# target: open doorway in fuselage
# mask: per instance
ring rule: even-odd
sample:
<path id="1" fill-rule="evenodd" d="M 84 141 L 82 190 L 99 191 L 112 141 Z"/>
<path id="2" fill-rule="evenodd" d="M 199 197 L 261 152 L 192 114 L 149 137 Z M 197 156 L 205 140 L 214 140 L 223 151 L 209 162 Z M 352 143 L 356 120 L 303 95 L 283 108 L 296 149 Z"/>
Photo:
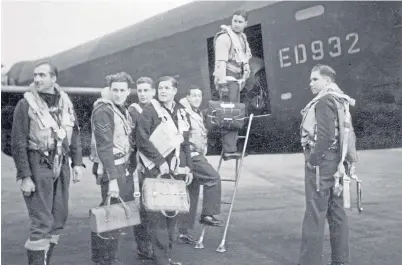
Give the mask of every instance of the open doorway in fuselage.
<path id="1" fill-rule="evenodd" d="M 248 113 L 253 113 L 256 115 L 263 114 L 267 114 L 271 112 L 270 97 L 268 89 L 267 76 L 265 71 L 263 43 L 262 38 L 261 25 L 257 24 L 246 28 L 245 31 L 253 57 L 251 58 L 249 63 L 251 68 L 251 72 L 250 77 L 247 81 L 244 88 L 241 93 L 241 102 L 246 104 Z M 214 37 L 207 38 L 208 52 L 208 58 L 211 93 L 212 100 L 219 100 L 219 93 L 215 87 L 213 74 L 214 70 L 215 56 L 213 43 Z"/>

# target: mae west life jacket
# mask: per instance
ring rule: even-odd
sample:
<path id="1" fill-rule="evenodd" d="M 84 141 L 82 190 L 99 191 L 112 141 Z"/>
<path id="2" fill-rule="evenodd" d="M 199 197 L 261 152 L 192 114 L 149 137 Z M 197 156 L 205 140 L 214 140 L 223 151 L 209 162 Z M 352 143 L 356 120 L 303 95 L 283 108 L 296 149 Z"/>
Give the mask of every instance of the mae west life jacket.
<path id="1" fill-rule="evenodd" d="M 189 114 L 191 127 L 190 132 L 190 147 L 191 155 L 194 156 L 201 154 L 205 156 L 207 152 L 207 137 L 208 133 L 204 123 L 204 118 L 202 113 L 198 114 L 192 108 L 187 98 L 182 98 L 179 102 L 184 106 L 187 113 Z"/>
<path id="2" fill-rule="evenodd" d="M 185 168 L 179 167 L 180 163 L 180 146 L 184 140 L 183 133 L 189 130 L 190 126 L 187 120 L 186 113 L 184 109 L 177 110 L 178 122 L 177 128 L 172 118 L 170 113 L 164 108 L 161 105 L 157 100 L 153 99 L 150 101 L 157 113 L 159 118 L 161 119 L 161 122 L 152 133 L 149 139 L 162 156 L 165 158 L 174 151 L 175 154 L 171 161 L 170 165 L 170 169 L 176 174 L 186 174 L 189 172 L 185 172 Z M 149 170 L 155 167 L 155 164 L 142 153 L 138 150 L 139 156 L 145 168 Z"/>
<path id="3" fill-rule="evenodd" d="M 141 114 L 143 110 L 141 106 L 137 103 L 133 103 L 128 107 L 128 111 L 131 112 L 131 110 L 135 109 L 139 114 Z M 136 125 L 133 121 L 132 126 L 132 130 L 135 130 Z"/>
<path id="4" fill-rule="evenodd" d="M 309 146 L 314 147 L 315 143 L 316 128 L 317 124 L 315 113 L 315 106 L 322 97 L 329 95 L 333 98 L 336 104 L 337 108 L 338 119 L 335 122 L 336 131 L 334 137 L 336 142 L 339 137 L 341 153 L 341 160 L 338 166 L 338 172 L 345 172 L 343 161 L 356 162 L 358 159 L 356 149 L 356 137 L 354 133 L 349 107 L 355 105 L 355 100 L 344 94 L 343 93 L 336 84 L 332 84 L 328 91 L 321 91 L 312 101 L 311 100 L 301 112 L 303 116 L 302 122 L 300 127 L 301 141 L 301 145 L 305 148 Z"/>
<path id="5" fill-rule="evenodd" d="M 95 128 L 94 121 L 94 114 L 100 107 L 105 105 L 113 111 L 114 117 L 113 147 L 113 154 L 120 157 L 115 160 L 115 165 L 125 164 L 129 159 L 130 154 L 132 150 L 130 143 L 131 125 L 131 119 L 129 114 L 127 110 L 123 113 L 117 108 L 113 102 L 107 98 L 99 98 L 94 104 L 94 109 L 91 116 L 91 125 L 92 131 L 90 160 L 95 163 L 98 163 L 98 175 L 103 175 L 103 166 L 101 162 L 97 153 L 95 136 L 94 133 Z"/>
<path id="6" fill-rule="evenodd" d="M 245 50 L 242 46 L 237 34 L 232 30 L 231 26 L 221 25 L 222 30 L 215 35 L 214 42 L 214 47 L 216 47 L 216 40 L 220 35 L 224 34 L 228 34 L 231 41 L 231 45 L 229 53 L 229 60 L 226 64 L 226 68 L 231 71 L 237 73 L 242 73 L 243 67 L 244 64 L 248 64 L 249 61 L 252 56 L 251 50 L 248 43 L 246 34 L 242 33 L 240 35 L 245 45 Z M 250 76 L 245 76 L 244 79 L 246 79 Z"/>
<path id="7" fill-rule="evenodd" d="M 58 144 L 61 149 L 61 144 L 64 138 L 66 138 L 70 146 L 75 120 L 73 105 L 67 94 L 56 84 L 55 88 L 60 94 L 60 99 L 57 107 L 53 107 L 49 108 L 45 101 L 40 96 L 32 84 L 30 86 L 30 91 L 24 93 L 24 97 L 27 101 L 29 105 L 28 114 L 30 120 L 28 140 L 28 149 L 33 150 L 38 150 L 42 152 L 46 155 L 51 151 L 56 149 Z M 56 121 L 51 114 L 51 112 L 58 112 L 58 118 L 59 122 Z"/>

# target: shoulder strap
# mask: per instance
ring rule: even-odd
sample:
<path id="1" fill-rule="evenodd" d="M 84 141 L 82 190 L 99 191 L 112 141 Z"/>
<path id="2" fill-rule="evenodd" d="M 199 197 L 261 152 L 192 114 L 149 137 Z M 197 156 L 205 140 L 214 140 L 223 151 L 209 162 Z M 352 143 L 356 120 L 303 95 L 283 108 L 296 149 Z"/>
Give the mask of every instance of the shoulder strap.
<path id="1" fill-rule="evenodd" d="M 27 101 L 29 105 L 32 109 L 33 112 L 36 113 L 39 111 L 39 107 L 35 98 L 32 92 L 25 92 L 24 95 L 24 97 Z"/>
<path id="2" fill-rule="evenodd" d="M 139 104 L 137 103 L 133 103 L 128 107 L 131 108 L 132 107 L 136 109 L 138 113 L 140 113 L 141 114 L 143 110 Z"/>
<path id="3" fill-rule="evenodd" d="M 46 126 L 47 125 L 51 127 L 51 128 L 55 130 L 59 129 L 59 126 L 50 113 L 48 108 L 46 107 L 42 110 L 44 111 L 43 113 L 39 106 L 37 101 L 40 100 L 35 97 L 34 93 L 30 92 L 26 92 L 25 94 L 24 92 L 24 97 L 27 101 L 32 110 L 38 117 L 41 123 Z"/>
<path id="4" fill-rule="evenodd" d="M 343 163 L 345 159 L 347 153 L 348 145 L 348 140 L 351 127 L 351 118 L 349 110 L 349 103 L 345 101 L 341 102 L 340 102 L 335 99 L 335 100 L 337 107 L 338 116 L 338 120 L 340 123 L 343 119 L 344 132 L 342 142 L 341 141 L 342 149 L 341 160 L 339 165 L 340 167 Z"/>
<path id="5" fill-rule="evenodd" d="M 153 106 L 155 109 L 158 115 L 158 117 L 162 119 L 163 120 L 165 120 L 169 118 L 170 117 L 171 117 L 170 115 L 166 115 L 166 113 L 163 109 L 159 102 L 157 100 L 153 99 L 150 101 Z"/>
<path id="6" fill-rule="evenodd" d="M 239 38 L 238 39 L 232 29 L 228 26 L 220 26 L 226 31 L 230 38 L 234 49 L 235 51 L 238 55 L 241 60 L 244 61 L 246 60 L 244 51 L 243 51 Z M 247 49 L 247 40 L 246 40 L 243 35 L 242 38 L 244 39 L 246 47 L 246 51 Z"/>

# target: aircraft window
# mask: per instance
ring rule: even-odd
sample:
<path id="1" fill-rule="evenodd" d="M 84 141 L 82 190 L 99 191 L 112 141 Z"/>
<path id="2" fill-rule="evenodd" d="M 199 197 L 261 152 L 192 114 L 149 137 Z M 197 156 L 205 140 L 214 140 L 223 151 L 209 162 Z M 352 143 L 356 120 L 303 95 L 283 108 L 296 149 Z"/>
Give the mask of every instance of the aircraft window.
<path id="1" fill-rule="evenodd" d="M 300 10 L 295 13 L 295 17 L 297 21 L 300 21 L 315 17 L 322 15 L 324 12 L 324 6 L 320 5 L 316 5 L 305 9 Z"/>

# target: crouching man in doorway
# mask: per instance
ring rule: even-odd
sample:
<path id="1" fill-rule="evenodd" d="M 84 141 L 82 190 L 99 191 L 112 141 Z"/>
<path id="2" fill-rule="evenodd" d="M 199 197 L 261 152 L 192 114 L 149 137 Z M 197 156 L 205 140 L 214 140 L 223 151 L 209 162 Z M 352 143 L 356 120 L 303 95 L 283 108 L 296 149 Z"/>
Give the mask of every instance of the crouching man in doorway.
<path id="1" fill-rule="evenodd" d="M 193 181 L 188 187 L 190 195 L 190 212 L 181 216 L 178 226 L 179 232 L 178 241 L 182 243 L 191 244 L 196 244 L 196 240 L 190 235 L 188 230 L 194 228 L 195 219 L 196 215 L 200 189 L 200 185 L 203 185 L 203 206 L 200 221 L 201 224 L 212 226 L 220 226 L 221 222 L 213 216 L 220 213 L 221 201 L 221 181 L 218 173 L 207 160 L 205 156 L 207 152 L 207 130 L 205 126 L 204 114 L 199 110 L 202 100 L 202 92 L 201 88 L 191 85 L 188 90 L 186 97 L 179 101 L 185 108 L 190 118 L 190 146 L 193 168 Z"/>

